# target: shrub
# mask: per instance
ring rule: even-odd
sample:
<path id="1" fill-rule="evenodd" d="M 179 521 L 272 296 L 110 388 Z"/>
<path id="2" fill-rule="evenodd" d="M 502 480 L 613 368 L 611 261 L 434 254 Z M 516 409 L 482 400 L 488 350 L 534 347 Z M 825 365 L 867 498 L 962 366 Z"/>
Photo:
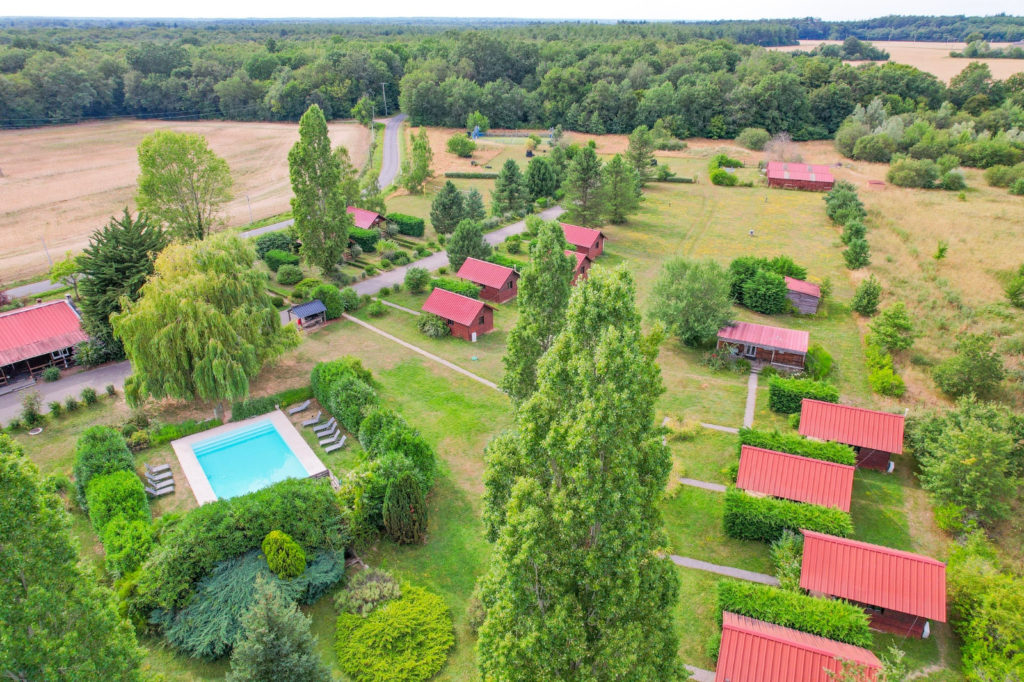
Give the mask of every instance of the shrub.
<path id="1" fill-rule="evenodd" d="M 282 231 L 272 232 L 261 235 L 254 240 L 254 244 L 257 255 L 260 259 L 264 259 L 268 252 L 274 250 L 281 251 L 287 253 L 296 253 L 298 246 L 298 242 L 289 235 L 287 229 Z"/>
<path id="2" fill-rule="evenodd" d="M 797 434 L 783 434 L 776 431 L 763 431 L 746 428 L 741 428 L 739 433 L 740 439 L 740 450 L 743 445 L 747 445 L 853 466 L 856 460 L 853 449 L 845 444 L 812 440 L 803 437 Z"/>
<path id="3" fill-rule="evenodd" d="M 831 355 L 819 344 L 813 344 L 808 350 L 805 360 L 806 369 L 811 378 L 819 381 L 825 379 L 832 373 L 834 360 Z"/>
<path id="4" fill-rule="evenodd" d="M 365 451 L 372 455 L 378 455 L 383 453 L 382 442 L 383 436 L 395 426 L 400 425 L 405 427 L 406 423 L 402 417 L 388 407 L 378 407 L 369 413 L 364 419 L 358 434 L 359 443 Z"/>
<path id="5" fill-rule="evenodd" d="M 311 298 L 320 300 L 324 305 L 326 318 L 329 320 L 340 318 L 347 309 L 345 301 L 341 291 L 333 284 L 324 283 L 319 285 L 312 291 Z"/>
<path id="6" fill-rule="evenodd" d="M 778 539 L 786 529 L 797 533 L 804 529 L 845 537 L 852 535 L 853 525 L 849 513 L 837 509 L 768 497 L 756 497 L 736 489 L 729 489 L 725 495 L 724 532 L 730 537 L 738 539 L 772 542 Z"/>
<path id="7" fill-rule="evenodd" d="M 998 164 L 992 166 L 985 170 L 984 177 L 988 185 L 998 187 L 1008 188 L 1013 185 L 1016 181 L 1024 177 L 1024 164 L 1018 164 L 1012 167 Z"/>
<path id="8" fill-rule="evenodd" d="M 868 242 L 864 239 L 853 239 L 849 242 L 848 246 L 842 253 L 847 268 L 853 270 L 860 269 L 870 264 L 870 248 Z"/>
<path id="9" fill-rule="evenodd" d="M 406 287 L 410 293 L 418 294 L 424 291 L 430 281 L 430 274 L 425 268 L 419 267 L 412 267 L 406 270 L 404 281 Z"/>
<path id="10" fill-rule="evenodd" d="M 380 234 L 378 230 L 372 229 L 366 229 L 353 227 L 349 229 L 348 236 L 351 242 L 355 243 L 366 253 L 371 253 L 375 251 L 377 243 L 380 238 Z"/>
<path id="11" fill-rule="evenodd" d="M 709 169 L 718 169 L 726 167 L 731 168 L 742 168 L 744 164 L 740 161 L 730 157 L 726 154 L 720 153 L 711 158 L 709 165 Z"/>
<path id="12" fill-rule="evenodd" d="M 891 137 L 885 134 L 869 134 L 858 139 L 854 146 L 852 158 L 870 162 L 888 162 L 897 148 Z"/>
<path id="13" fill-rule="evenodd" d="M 43 380 L 47 382 L 54 382 L 60 379 L 60 370 L 55 366 L 49 366 L 43 370 L 42 375 Z"/>
<path id="14" fill-rule="evenodd" d="M 729 172 L 721 168 L 716 168 L 710 171 L 709 178 L 712 183 L 716 185 L 729 187 L 738 185 L 738 179 L 735 174 Z"/>
<path id="15" fill-rule="evenodd" d="M 49 414 L 53 417 L 60 417 L 63 407 L 60 401 L 55 400 L 48 403 Z"/>
<path id="16" fill-rule="evenodd" d="M 442 276 L 433 279 L 430 284 L 431 291 L 435 288 L 440 288 L 472 298 L 479 298 L 480 289 L 477 285 L 465 280 L 454 277 L 446 277 Z"/>
<path id="17" fill-rule="evenodd" d="M 398 226 L 399 233 L 404 235 L 416 237 L 422 237 L 425 229 L 425 223 L 424 219 L 418 217 L 397 213 L 392 213 L 387 216 L 387 221 L 393 223 Z"/>
<path id="18" fill-rule="evenodd" d="M 913 159 L 904 157 L 894 160 L 886 176 L 888 182 L 895 185 L 905 187 L 930 189 L 935 187 L 941 175 L 938 165 L 930 159 Z"/>
<path id="19" fill-rule="evenodd" d="M 69 396 L 65 399 L 64 406 L 65 410 L 70 413 L 76 411 L 80 406 L 79 401 L 73 396 Z"/>
<path id="20" fill-rule="evenodd" d="M 270 300 L 271 300 L 272 305 L 276 308 L 280 309 L 284 307 L 284 298 L 280 296 L 272 296 Z"/>
<path id="21" fill-rule="evenodd" d="M 150 518 L 150 511 L 145 491 L 142 482 L 133 471 L 122 470 L 93 477 L 88 484 L 86 494 L 90 520 L 95 531 L 102 539 L 107 524 L 115 518 L 122 517 L 128 521 L 139 520 L 148 522 Z"/>
<path id="22" fill-rule="evenodd" d="M 392 265 L 391 261 L 386 258 L 382 258 L 379 264 L 382 270 L 387 270 L 391 269 Z"/>
<path id="23" fill-rule="evenodd" d="M 801 411 L 802 402 L 804 398 L 819 400 L 836 404 L 839 399 L 839 391 L 833 384 L 812 379 L 773 377 L 769 381 L 769 408 L 776 413 L 788 414 Z"/>
<path id="24" fill-rule="evenodd" d="M 881 291 L 881 286 L 876 277 L 872 274 L 857 286 L 851 306 L 853 310 L 864 316 L 872 316 L 877 312 Z"/>
<path id="25" fill-rule="evenodd" d="M 114 397 L 116 394 L 116 387 L 112 384 L 108 384 L 105 388 L 105 393 L 110 397 Z"/>
<path id="26" fill-rule="evenodd" d="M 92 405 L 96 403 L 98 399 L 96 390 L 91 387 L 86 387 L 81 391 L 81 395 L 82 401 L 85 405 Z"/>
<path id="27" fill-rule="evenodd" d="M 151 440 L 148 432 L 140 430 L 141 431 L 136 431 L 129 436 L 126 441 L 130 451 L 136 453 L 151 447 Z"/>
<path id="28" fill-rule="evenodd" d="M 340 291 L 340 302 L 344 312 L 350 312 L 356 310 L 360 304 L 360 299 L 358 294 L 352 288 L 346 288 Z"/>
<path id="29" fill-rule="evenodd" d="M 873 369 L 869 371 L 869 383 L 873 391 L 878 394 L 898 398 L 903 396 L 906 390 L 905 383 L 901 376 L 896 373 L 892 367 L 877 369 Z"/>
<path id="30" fill-rule="evenodd" d="M 263 259 L 269 268 L 276 273 L 282 265 L 290 265 L 297 266 L 299 262 L 299 257 L 295 254 L 288 252 L 275 249 L 269 251 L 264 255 Z"/>
<path id="31" fill-rule="evenodd" d="M 377 267 L 371 265 L 367 265 L 364 269 L 365 276 L 370 277 L 376 275 L 378 271 Z"/>
<path id="32" fill-rule="evenodd" d="M 510 235 L 505 241 L 505 245 L 506 249 L 509 254 L 517 254 L 521 252 L 522 241 L 520 235 Z"/>
<path id="33" fill-rule="evenodd" d="M 356 682 L 422 682 L 435 676 L 445 664 L 449 650 L 454 646 L 454 635 L 451 617 L 443 599 L 419 587 L 405 586 L 401 597 L 390 601 L 364 618 L 347 612 L 339 616 L 336 631 L 336 648 L 339 666 L 344 674 Z"/>
<path id="34" fill-rule="evenodd" d="M 963 173 L 955 170 L 944 172 L 940 179 L 939 185 L 943 190 L 956 191 L 966 189 L 967 185 Z"/>
<path id="35" fill-rule="evenodd" d="M 312 300 L 314 290 L 323 283 L 321 279 L 309 277 L 303 279 L 295 285 L 292 296 L 293 300 Z"/>
<path id="36" fill-rule="evenodd" d="M 28 427 L 32 427 L 43 420 L 41 412 L 41 398 L 38 392 L 32 391 L 23 395 L 21 401 L 22 406 L 21 419 Z"/>
<path id="37" fill-rule="evenodd" d="M 787 530 L 771 544 L 770 552 L 775 571 L 775 575 L 779 580 L 781 589 L 797 592 L 801 589 L 799 584 L 802 567 L 803 535 Z"/>
<path id="38" fill-rule="evenodd" d="M 755 151 L 762 151 L 765 145 L 771 139 L 771 135 L 767 131 L 762 128 L 744 128 L 736 138 L 737 143 L 746 148 Z"/>
<path id="39" fill-rule="evenodd" d="M 851 183 L 844 181 L 838 181 L 830 191 L 825 195 L 826 209 L 827 216 L 836 224 L 844 225 L 851 220 L 862 220 L 866 215 L 866 211 L 858 196 L 856 189 Z"/>
<path id="40" fill-rule="evenodd" d="M 993 350 L 993 339 L 990 335 L 968 334 L 959 340 L 956 347 L 956 355 L 944 361 L 934 368 L 933 377 L 940 390 L 954 398 L 972 393 L 981 397 L 991 396 L 1005 377 L 1005 371 L 1002 358 Z"/>
<path id="41" fill-rule="evenodd" d="M 217 419 L 210 419 L 199 422 L 192 420 L 186 420 L 177 424 L 163 424 L 158 427 L 153 429 L 151 433 L 151 442 L 154 446 L 159 445 L 191 435 L 222 425 L 222 421 Z"/>
<path id="42" fill-rule="evenodd" d="M 916 335 L 913 324 L 903 302 L 897 302 L 883 311 L 870 325 L 872 340 L 882 348 L 890 352 L 906 350 L 912 346 Z"/>
<path id="43" fill-rule="evenodd" d="M 788 291 L 784 277 L 779 274 L 765 270 L 759 270 L 743 284 L 742 297 L 743 305 L 756 312 L 769 315 L 783 313 L 791 307 L 788 297 Z"/>
<path id="44" fill-rule="evenodd" d="M 76 500 L 83 510 L 88 510 L 88 502 L 86 498 L 86 490 L 92 478 L 120 471 L 132 472 L 134 468 L 134 459 L 121 433 L 108 426 L 91 426 L 84 431 L 76 442 L 73 475 L 75 480 Z"/>
<path id="45" fill-rule="evenodd" d="M 449 138 L 446 145 L 447 151 L 460 157 L 467 158 L 471 157 L 476 148 L 476 143 L 464 134 L 456 134 Z"/>
<path id="46" fill-rule="evenodd" d="M 265 536 L 261 544 L 261 548 L 265 557 L 270 571 L 280 578 L 287 580 L 297 577 L 306 570 L 306 557 L 302 547 L 286 534 L 278 530 L 273 530 Z"/>
<path id="47" fill-rule="evenodd" d="M 1016 179 L 1013 183 L 1009 188 L 1009 193 L 1013 195 L 1020 196 L 1024 196 L 1024 177 Z"/>
<path id="48" fill-rule="evenodd" d="M 339 611 L 365 617 L 387 602 L 400 598 L 403 594 L 400 585 L 390 573 L 381 569 L 366 568 L 358 573 L 352 579 L 345 590 L 341 591 L 335 599 L 335 606 Z"/>
<path id="49" fill-rule="evenodd" d="M 420 332 L 429 337 L 434 338 L 441 338 L 451 334 L 451 330 L 446 321 L 442 318 L 436 315 L 430 314 L 421 314 L 417 321 L 417 326 Z"/>
<path id="50" fill-rule="evenodd" d="M 816 598 L 799 593 L 753 582 L 725 579 L 719 581 L 717 587 L 717 607 L 720 613 L 726 611 L 862 647 L 872 646 L 872 638 L 866 613 L 859 607 L 842 600 Z"/>
<path id="51" fill-rule="evenodd" d="M 133 572 L 144 562 L 149 555 L 153 545 L 153 526 L 148 520 L 138 519 L 131 520 L 120 514 L 108 522 L 102 536 L 105 554 L 105 562 L 106 570 L 117 578 Z"/>
<path id="52" fill-rule="evenodd" d="M 285 285 L 291 285 L 296 284 L 303 279 L 303 274 L 301 270 L 297 265 L 287 264 L 283 264 L 278 268 L 276 278 L 278 283 Z"/>
<path id="53" fill-rule="evenodd" d="M 372 317 L 382 317 L 388 312 L 387 307 L 385 304 L 378 300 L 374 300 L 368 305 L 366 312 Z"/>
<path id="54" fill-rule="evenodd" d="M 427 510 L 423 491 L 417 478 L 410 472 L 405 472 L 389 483 L 386 491 L 382 513 L 384 526 L 390 538 L 395 542 L 401 544 L 421 544 L 425 538 L 427 523 Z"/>
<path id="55" fill-rule="evenodd" d="M 373 387 L 359 377 L 354 373 L 350 372 L 342 375 L 329 385 L 325 399 L 320 401 L 327 411 L 335 417 L 351 433 L 358 433 L 360 425 L 365 415 L 378 405 L 378 399 Z"/>
<path id="56" fill-rule="evenodd" d="M 854 240 L 864 240 L 866 237 L 866 226 L 859 220 L 851 220 L 845 224 L 841 237 L 842 244 L 849 245 Z"/>

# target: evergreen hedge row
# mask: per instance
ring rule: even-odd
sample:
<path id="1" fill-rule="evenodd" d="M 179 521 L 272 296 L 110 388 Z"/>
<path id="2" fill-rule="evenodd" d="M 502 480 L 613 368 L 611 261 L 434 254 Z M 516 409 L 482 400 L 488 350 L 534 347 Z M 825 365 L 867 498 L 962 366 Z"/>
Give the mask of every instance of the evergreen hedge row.
<path id="1" fill-rule="evenodd" d="M 86 493 L 91 478 L 121 471 L 134 471 L 134 458 L 122 434 L 110 427 L 97 425 L 87 428 L 79 437 L 76 443 L 73 470 L 75 482 L 76 501 L 83 511 L 88 511 L 88 503 Z"/>
<path id="2" fill-rule="evenodd" d="M 775 412 L 785 414 L 800 413 L 803 399 L 808 398 L 833 403 L 839 403 L 839 391 L 833 384 L 806 378 L 789 378 L 774 376 L 769 379 L 769 408 Z"/>
<path id="3" fill-rule="evenodd" d="M 479 299 L 480 287 L 469 281 L 453 277 L 437 277 L 432 280 L 430 286 L 430 291 L 436 288 L 440 288 L 475 299 Z"/>
<path id="4" fill-rule="evenodd" d="M 853 524 L 849 513 L 837 509 L 768 497 L 753 496 L 732 487 L 725 493 L 724 530 L 729 537 L 745 540 L 761 541 L 769 543 L 779 539 L 787 529 L 797 533 L 804 529 L 848 538 L 853 532 Z"/>
<path id="5" fill-rule="evenodd" d="M 392 213 L 387 216 L 387 221 L 394 223 L 398 228 L 399 233 L 407 236 L 420 237 L 424 236 L 425 226 L 425 221 L 421 218 L 409 215 L 398 213 Z"/>
<path id="6" fill-rule="evenodd" d="M 275 249 L 266 252 L 263 259 L 269 268 L 276 273 L 282 265 L 298 265 L 300 259 L 298 255 L 286 251 Z"/>
<path id="7" fill-rule="evenodd" d="M 353 434 L 358 434 L 361 423 L 364 417 L 378 405 L 378 399 L 372 384 L 372 377 L 369 371 L 364 369 L 359 360 L 350 356 L 346 356 L 337 360 L 317 364 L 311 374 L 311 386 L 313 394 L 328 413 L 337 419 L 346 430 Z"/>
<path id="8" fill-rule="evenodd" d="M 349 229 L 348 237 L 351 241 L 356 243 L 365 253 L 375 252 L 376 244 L 380 238 L 379 231 L 371 229 L 365 229 L 354 227 Z"/>
<path id="9" fill-rule="evenodd" d="M 852 448 L 845 444 L 810 440 L 795 433 L 791 434 L 784 434 L 777 431 L 763 431 L 747 428 L 740 428 L 740 443 L 738 453 L 742 451 L 742 445 L 746 445 L 818 459 L 853 466 L 856 462 L 855 454 Z"/>
<path id="10" fill-rule="evenodd" d="M 653 178 L 651 182 L 672 183 L 692 184 L 695 182 L 694 178 L 686 177 L 670 177 L 666 178 Z"/>
<path id="11" fill-rule="evenodd" d="M 835 640 L 863 647 L 871 646 L 872 641 L 867 614 L 862 609 L 845 601 L 812 597 L 799 592 L 789 591 L 753 582 L 725 579 L 719 581 L 717 587 L 717 602 L 719 624 L 722 620 L 722 612 L 727 611 Z"/>
<path id="12" fill-rule="evenodd" d="M 499 174 L 494 172 L 466 172 L 450 171 L 445 173 L 445 178 L 466 179 L 496 179 Z"/>

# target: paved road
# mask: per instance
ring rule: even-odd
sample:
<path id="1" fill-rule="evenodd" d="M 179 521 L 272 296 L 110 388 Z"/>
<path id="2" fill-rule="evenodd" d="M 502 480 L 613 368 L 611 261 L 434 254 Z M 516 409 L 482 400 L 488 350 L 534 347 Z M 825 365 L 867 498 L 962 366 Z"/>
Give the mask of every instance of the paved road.
<path id="1" fill-rule="evenodd" d="M 69 396 L 79 397 L 83 388 L 90 387 L 102 394 L 107 384 L 113 384 L 122 392 L 125 378 L 130 374 L 130 363 L 126 360 L 67 376 L 55 382 L 40 381 L 31 387 L 0 396 L 0 423 L 5 424 L 20 414 L 22 397 L 25 393 L 34 391 L 40 394 L 44 411 L 48 411 L 46 406 L 48 402 L 58 400 L 62 402 Z"/>
<path id="2" fill-rule="evenodd" d="M 385 126 L 383 144 L 382 166 L 378 179 L 378 185 L 382 190 L 392 184 L 398 174 L 400 166 L 400 157 L 399 132 L 403 121 L 407 118 L 406 114 L 402 113 L 387 119 L 383 119 Z"/>

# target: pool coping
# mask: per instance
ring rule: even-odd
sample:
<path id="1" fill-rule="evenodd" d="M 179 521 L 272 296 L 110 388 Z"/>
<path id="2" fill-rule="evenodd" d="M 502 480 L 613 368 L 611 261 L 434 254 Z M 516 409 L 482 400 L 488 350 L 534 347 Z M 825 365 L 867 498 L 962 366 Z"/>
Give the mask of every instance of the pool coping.
<path id="1" fill-rule="evenodd" d="M 310 477 L 324 475 L 328 470 L 305 440 L 295 426 L 282 411 L 278 409 L 258 416 L 236 422 L 232 422 L 173 441 L 171 444 L 186 479 L 199 505 L 219 500 L 193 450 L 193 444 L 223 435 L 252 424 L 269 420 L 292 452 L 300 462 Z"/>

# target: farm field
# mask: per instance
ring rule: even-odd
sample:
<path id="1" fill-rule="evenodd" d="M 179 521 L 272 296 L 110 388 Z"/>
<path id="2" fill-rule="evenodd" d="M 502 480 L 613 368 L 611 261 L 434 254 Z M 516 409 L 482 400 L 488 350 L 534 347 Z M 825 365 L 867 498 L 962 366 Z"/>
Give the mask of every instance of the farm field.
<path id="1" fill-rule="evenodd" d="M 291 193 L 286 153 L 298 137 L 298 124 L 261 122 L 120 120 L 19 130 L 0 130 L 0 243 L 5 244 L 0 256 L 0 270 L 6 283 L 46 272 L 49 268 L 41 238 L 55 260 L 69 250 L 79 252 L 86 244 L 90 234 L 124 206 L 132 207 L 138 168 L 135 149 L 144 136 L 160 128 L 205 135 L 213 151 L 228 161 L 234 180 L 234 199 L 226 206 L 223 217 L 229 225 L 249 222 L 248 196 L 256 220 L 288 211 Z M 332 144 L 346 146 L 356 167 L 366 162 L 370 131 L 354 122 L 336 122 L 329 125 Z"/>

